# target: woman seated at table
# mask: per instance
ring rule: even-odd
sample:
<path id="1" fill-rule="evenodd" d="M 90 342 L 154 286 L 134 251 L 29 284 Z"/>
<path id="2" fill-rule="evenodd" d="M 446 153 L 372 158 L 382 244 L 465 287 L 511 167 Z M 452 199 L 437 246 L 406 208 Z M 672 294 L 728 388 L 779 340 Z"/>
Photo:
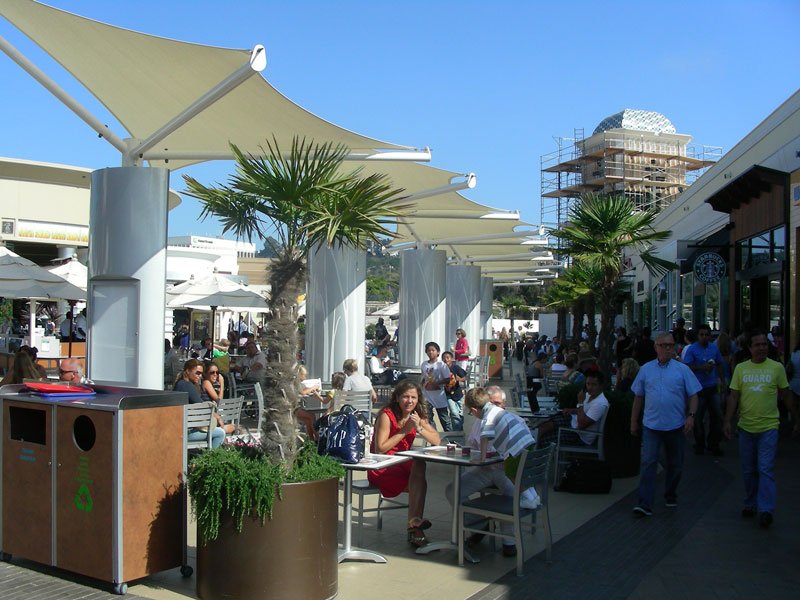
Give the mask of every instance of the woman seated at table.
<path id="1" fill-rule="evenodd" d="M 13 384 L 21 384 L 26 380 L 45 380 L 40 374 L 28 353 L 24 351 L 19 351 L 14 354 L 14 361 L 12 367 L 0 381 L 0 385 Z"/>
<path id="2" fill-rule="evenodd" d="M 418 383 L 406 380 L 401 382 L 394 388 L 390 402 L 380 413 L 377 419 L 372 444 L 372 451 L 379 454 L 390 455 L 410 449 L 418 433 L 429 444 L 436 445 L 440 443 L 439 433 L 429 424 L 427 406 Z M 424 461 L 412 460 L 382 469 L 368 471 L 368 478 L 371 484 L 379 488 L 383 496 L 389 498 L 394 497 L 405 491 L 409 493 L 407 534 L 409 543 L 418 547 L 424 546 L 427 542 L 424 531 L 431 527 L 431 522 L 423 517 L 427 486 Z"/>
<path id="3" fill-rule="evenodd" d="M 190 404 L 199 403 L 203 402 L 201 396 L 199 383 L 204 373 L 202 361 L 195 359 L 188 359 L 183 366 L 183 370 L 180 374 L 174 388 L 175 391 L 186 392 Z M 222 426 L 222 419 L 216 412 L 214 413 L 216 421 L 219 426 L 215 427 L 212 433 L 212 447 L 216 448 L 221 445 L 225 437 L 225 431 Z M 206 438 L 207 432 L 202 428 L 192 428 L 188 434 L 188 441 L 199 441 Z"/>
<path id="4" fill-rule="evenodd" d="M 204 361 L 204 373 L 200 388 L 201 401 L 212 401 L 218 404 L 223 397 L 225 392 L 225 382 L 222 376 L 218 365 Z M 236 428 L 233 423 L 226 424 L 222 421 L 221 416 L 217 415 L 218 422 L 227 434 L 235 433 Z"/>

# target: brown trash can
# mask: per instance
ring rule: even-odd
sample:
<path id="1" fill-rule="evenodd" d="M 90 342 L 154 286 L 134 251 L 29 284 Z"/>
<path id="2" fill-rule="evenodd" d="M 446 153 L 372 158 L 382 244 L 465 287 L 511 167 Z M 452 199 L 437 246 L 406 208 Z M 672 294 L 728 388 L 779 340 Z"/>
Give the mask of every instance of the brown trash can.
<path id="1" fill-rule="evenodd" d="M 184 574 L 192 572 L 186 563 L 186 507 L 182 476 L 186 467 L 184 404 L 188 401 L 185 393 L 94 385 L 95 397 L 38 396 L 17 385 L 0 387 L 0 428 L 3 438 L 0 448 L 2 471 L 0 546 L 4 560 L 13 555 L 111 583 L 115 592 L 125 593 L 129 581 L 171 568 L 183 567 Z"/>

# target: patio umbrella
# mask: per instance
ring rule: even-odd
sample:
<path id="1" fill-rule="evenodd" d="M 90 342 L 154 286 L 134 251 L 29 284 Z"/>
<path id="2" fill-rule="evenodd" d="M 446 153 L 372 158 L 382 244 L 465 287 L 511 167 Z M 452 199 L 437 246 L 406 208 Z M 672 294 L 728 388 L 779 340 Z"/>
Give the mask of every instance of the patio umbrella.
<path id="1" fill-rule="evenodd" d="M 219 292 L 230 292 L 236 290 L 242 290 L 247 288 L 226 276 L 215 272 L 215 273 L 201 279 L 196 279 L 192 278 L 167 290 L 166 294 L 167 298 L 167 307 L 172 308 L 187 307 L 191 304 L 202 304 L 195 301 Z"/>
<path id="2" fill-rule="evenodd" d="M 21 257 L 4 247 L 0 247 L 0 297 L 16 299 L 30 299 L 29 316 L 30 345 L 35 346 L 35 326 L 36 300 L 64 299 L 73 301 L 86 299 L 86 292 L 29 260 Z M 71 356 L 71 340 L 69 351 Z"/>
<path id="3" fill-rule="evenodd" d="M 70 259 L 56 266 L 47 267 L 46 270 L 64 279 L 77 287 L 85 291 L 88 285 L 88 271 L 87 267 L 78 261 L 74 254 Z"/>
<path id="4" fill-rule="evenodd" d="M 215 316 L 218 308 L 223 308 L 235 311 L 252 311 L 256 310 L 266 312 L 267 310 L 266 299 L 255 292 L 240 286 L 240 289 L 236 289 L 229 291 L 222 291 L 203 297 L 197 299 L 189 304 L 184 305 L 188 308 L 203 310 L 211 310 L 211 331 L 213 337 L 215 330 Z"/>

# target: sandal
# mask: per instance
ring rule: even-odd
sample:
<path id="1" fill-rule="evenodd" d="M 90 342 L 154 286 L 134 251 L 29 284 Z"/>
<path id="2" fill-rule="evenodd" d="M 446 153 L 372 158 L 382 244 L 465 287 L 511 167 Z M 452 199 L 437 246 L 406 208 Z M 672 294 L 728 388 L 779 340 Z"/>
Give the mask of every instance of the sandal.
<path id="1" fill-rule="evenodd" d="M 409 529 L 413 528 L 417 528 L 423 531 L 432 528 L 432 523 L 427 519 L 417 517 L 409 521 Z"/>
<path id="2" fill-rule="evenodd" d="M 425 546 L 427 544 L 427 540 L 425 535 L 423 531 L 420 527 L 409 527 L 407 530 L 407 538 L 409 543 L 414 546 L 418 548 Z"/>

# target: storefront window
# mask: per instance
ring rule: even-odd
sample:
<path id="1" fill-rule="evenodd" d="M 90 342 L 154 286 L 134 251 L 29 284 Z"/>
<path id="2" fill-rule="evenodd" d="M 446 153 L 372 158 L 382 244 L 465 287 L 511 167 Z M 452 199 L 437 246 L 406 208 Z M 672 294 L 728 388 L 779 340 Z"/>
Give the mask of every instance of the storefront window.
<path id="1" fill-rule="evenodd" d="M 771 259 L 770 232 L 764 232 L 766 233 L 754 237 L 752 240 L 749 268 L 757 265 L 770 262 Z"/>
<path id="2" fill-rule="evenodd" d="M 743 281 L 740 285 L 740 313 L 739 317 L 740 323 L 749 322 L 750 318 L 751 298 L 751 290 L 749 281 Z"/>
<path id="3" fill-rule="evenodd" d="M 686 321 L 685 325 L 687 329 L 693 326 L 692 319 L 692 313 L 695 280 L 694 273 L 689 272 L 681 276 L 681 301 L 680 314 L 676 316 L 682 316 Z"/>
<path id="4" fill-rule="evenodd" d="M 704 322 L 708 323 L 713 330 L 719 330 L 720 314 L 720 283 L 714 283 L 712 284 L 706 284 L 705 303 L 705 313 Z"/>
<path id="5" fill-rule="evenodd" d="M 773 326 L 780 325 L 782 321 L 782 300 L 783 296 L 782 283 L 780 279 L 771 279 L 769 283 L 769 327 L 772 328 Z"/>
<path id="6" fill-rule="evenodd" d="M 785 259 L 785 227 L 778 227 L 772 231 L 772 238 L 773 260 L 781 260 L 781 261 Z"/>

